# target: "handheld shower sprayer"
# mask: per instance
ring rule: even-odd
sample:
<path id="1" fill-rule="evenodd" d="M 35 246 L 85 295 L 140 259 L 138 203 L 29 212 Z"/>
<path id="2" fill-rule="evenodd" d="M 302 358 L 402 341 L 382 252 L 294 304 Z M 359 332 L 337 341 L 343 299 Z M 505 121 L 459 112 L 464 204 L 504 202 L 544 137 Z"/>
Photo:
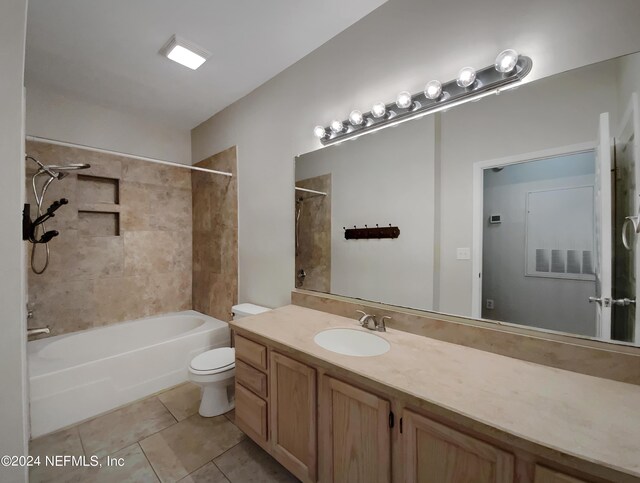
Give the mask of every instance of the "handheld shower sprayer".
<path id="1" fill-rule="evenodd" d="M 64 198 L 54 202 L 43 214 L 42 207 L 47 189 L 53 180 L 60 180 L 69 175 L 71 171 L 81 170 L 90 168 L 90 165 L 85 163 L 73 163 L 66 165 L 45 165 L 33 156 L 27 155 L 25 160 L 30 160 L 36 163 L 39 167 L 38 171 L 32 176 L 32 188 L 37 207 L 37 218 L 32 221 L 30 214 L 30 208 L 29 204 L 25 204 L 23 215 L 23 239 L 30 241 L 33 245 L 31 256 L 31 267 L 34 273 L 41 274 L 45 271 L 49 264 L 50 252 L 48 242 L 60 233 L 56 230 L 47 231 L 45 225 L 46 221 L 55 216 L 55 212 L 62 206 L 67 204 L 68 200 Z M 45 244 L 45 260 L 43 268 L 37 269 L 35 263 L 35 251 L 38 244 Z M 41 176 L 46 174 L 48 177 L 38 191 L 37 179 Z"/>

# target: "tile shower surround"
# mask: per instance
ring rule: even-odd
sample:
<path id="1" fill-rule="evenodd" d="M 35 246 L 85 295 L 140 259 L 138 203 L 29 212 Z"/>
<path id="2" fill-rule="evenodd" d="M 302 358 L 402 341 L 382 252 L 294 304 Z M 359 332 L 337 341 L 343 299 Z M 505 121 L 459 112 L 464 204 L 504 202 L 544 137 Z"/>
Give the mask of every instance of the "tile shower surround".
<path id="1" fill-rule="evenodd" d="M 36 275 L 29 269 L 31 246 L 27 250 L 26 266 L 28 281 L 29 306 L 35 315 L 29 321 L 29 327 L 50 326 L 52 336 L 168 312 L 192 309 L 193 250 L 192 187 L 191 171 L 115 155 L 45 143 L 28 141 L 25 151 L 46 164 L 90 163 L 91 169 L 74 172 L 60 181 L 54 181 L 47 192 L 43 210 L 54 201 L 63 197 L 69 199 L 69 204 L 61 208 L 46 228 L 59 230 L 61 234 L 50 242 L 51 257 L 49 267 L 43 275 Z M 35 162 L 27 161 L 26 167 L 27 199 L 34 217 L 36 209 L 31 186 L 31 177 L 36 168 Z M 113 216 L 99 216 L 102 208 L 106 211 L 117 211 L 118 231 L 114 233 Z M 218 218 L 220 212 L 210 204 L 210 211 L 201 213 L 202 218 Z M 223 312 L 214 305 L 203 311 L 211 316 Z M 41 267 L 44 247 L 39 246 L 37 262 Z"/>
<path id="2" fill-rule="evenodd" d="M 319 176 L 297 181 L 295 186 L 327 193 L 325 196 L 295 191 L 296 200 L 301 197 L 304 199 L 300 214 L 298 232 L 298 244 L 295 262 L 296 283 L 299 288 L 323 292 L 330 292 L 331 277 L 331 173 Z M 302 269 L 306 272 L 306 276 L 302 285 L 298 285 L 297 273 Z"/>
<path id="3" fill-rule="evenodd" d="M 197 171 L 192 171 L 193 251 L 193 309 L 224 321 L 229 321 L 232 317 L 232 306 L 238 302 L 238 216 L 237 193 L 237 171 L 236 148 L 232 147 L 195 164 L 198 166 L 233 173 L 233 178 Z"/>

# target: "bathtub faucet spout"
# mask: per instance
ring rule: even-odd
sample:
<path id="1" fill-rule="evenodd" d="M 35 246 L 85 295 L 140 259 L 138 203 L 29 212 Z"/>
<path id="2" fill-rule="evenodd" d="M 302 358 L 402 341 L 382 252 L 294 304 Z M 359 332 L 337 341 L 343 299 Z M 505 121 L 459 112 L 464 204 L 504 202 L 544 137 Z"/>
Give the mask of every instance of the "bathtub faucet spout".
<path id="1" fill-rule="evenodd" d="M 47 334 L 51 333 L 49 327 L 44 327 L 40 328 L 37 328 L 27 329 L 27 335 L 30 336 L 43 334 Z"/>

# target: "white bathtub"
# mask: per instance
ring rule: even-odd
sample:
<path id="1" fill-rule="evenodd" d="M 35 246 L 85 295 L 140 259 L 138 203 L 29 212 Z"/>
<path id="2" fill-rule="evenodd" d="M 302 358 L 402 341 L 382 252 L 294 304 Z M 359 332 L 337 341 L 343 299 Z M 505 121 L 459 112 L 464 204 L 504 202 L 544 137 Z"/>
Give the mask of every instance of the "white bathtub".
<path id="1" fill-rule="evenodd" d="M 31 433 L 33 437 L 43 435 L 162 390 L 187 380 L 189 362 L 196 355 L 208 349 L 230 345 L 230 331 L 227 323 L 194 311 L 185 311 L 120 323 L 108 326 L 27 342 L 30 388 Z"/>

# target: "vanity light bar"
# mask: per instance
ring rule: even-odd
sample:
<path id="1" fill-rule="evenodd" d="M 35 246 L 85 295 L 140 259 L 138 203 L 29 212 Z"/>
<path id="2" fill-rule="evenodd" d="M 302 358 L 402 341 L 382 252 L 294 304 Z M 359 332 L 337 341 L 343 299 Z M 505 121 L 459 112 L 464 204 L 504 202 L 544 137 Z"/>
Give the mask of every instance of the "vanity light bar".
<path id="1" fill-rule="evenodd" d="M 423 92 L 412 95 L 405 91 L 399 94 L 397 100 L 386 105 L 380 102 L 374 104 L 371 111 L 364 113 L 354 110 L 345 121 L 333 120 L 328 127 L 316 126 L 314 133 L 323 145 L 331 145 L 372 132 L 449 108 L 512 88 L 531 72 L 533 62 L 531 58 L 519 55 L 513 50 L 505 50 L 497 56 L 495 64 L 476 71 L 470 67 L 462 68 L 456 79 L 443 84 L 437 81 L 430 81 Z"/>

